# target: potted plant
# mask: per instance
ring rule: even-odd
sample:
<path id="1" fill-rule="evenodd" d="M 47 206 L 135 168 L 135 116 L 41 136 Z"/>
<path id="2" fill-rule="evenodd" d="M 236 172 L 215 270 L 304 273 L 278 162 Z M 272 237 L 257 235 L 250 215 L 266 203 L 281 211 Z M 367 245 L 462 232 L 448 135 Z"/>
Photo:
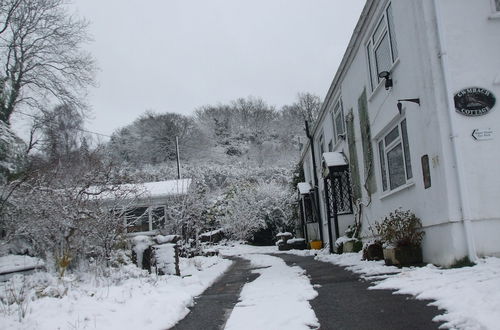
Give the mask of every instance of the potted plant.
<path id="1" fill-rule="evenodd" d="M 375 228 L 379 235 L 384 245 L 383 253 L 386 265 L 406 266 L 418 264 L 422 263 L 422 255 L 421 244 L 424 234 L 421 221 L 412 211 L 398 209 L 386 216 L 382 222 L 375 224 Z"/>
<path id="2" fill-rule="evenodd" d="M 370 241 L 365 244 L 362 251 L 363 253 L 363 260 L 376 261 L 382 260 L 384 259 L 383 250 L 383 245 L 380 239 L 375 239 Z"/>
<path id="3" fill-rule="evenodd" d="M 358 228 L 354 225 L 349 225 L 346 230 L 344 236 L 339 239 L 343 244 L 341 253 L 346 253 L 359 252 L 362 248 L 362 244 L 361 240 L 357 237 L 359 232 Z"/>

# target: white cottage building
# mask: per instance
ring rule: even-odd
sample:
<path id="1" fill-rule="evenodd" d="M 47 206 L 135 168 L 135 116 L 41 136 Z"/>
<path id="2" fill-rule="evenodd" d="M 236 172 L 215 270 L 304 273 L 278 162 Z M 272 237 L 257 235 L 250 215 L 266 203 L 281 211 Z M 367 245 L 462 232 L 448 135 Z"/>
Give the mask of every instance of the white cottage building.
<path id="1" fill-rule="evenodd" d="M 320 239 L 327 244 L 343 234 L 347 226 L 354 223 L 357 201 L 363 201 L 361 217 L 364 238 L 370 237 L 369 226 L 398 208 L 411 209 L 422 221 L 425 232 L 423 251 L 425 261 L 447 266 L 467 255 L 473 261 L 477 256 L 500 255 L 500 135 L 500 58 L 500 0 L 381 0 L 367 1 L 344 56 L 327 94 L 318 119 L 309 130 L 310 139 L 303 149 L 302 159 L 306 185 L 301 183 L 299 192 L 303 217 L 307 224 L 304 228 L 308 240 Z"/>

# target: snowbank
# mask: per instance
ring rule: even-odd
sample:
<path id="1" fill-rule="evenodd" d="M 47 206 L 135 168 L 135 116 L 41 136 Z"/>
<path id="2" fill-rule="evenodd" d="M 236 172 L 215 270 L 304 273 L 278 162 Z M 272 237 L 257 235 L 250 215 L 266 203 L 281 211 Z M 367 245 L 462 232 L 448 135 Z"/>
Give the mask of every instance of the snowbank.
<path id="1" fill-rule="evenodd" d="M 28 314 L 20 324 L 17 320 L 16 308 L 4 309 L 0 312 L 0 329 L 21 329 L 26 330 L 37 329 L 82 329 L 86 328 L 97 329 L 165 329 L 171 327 L 186 315 L 189 311 L 188 307 L 192 305 L 195 297 L 199 295 L 217 279 L 230 266 L 231 261 L 216 257 L 197 257 L 190 259 L 181 259 L 181 270 L 184 277 L 172 276 L 160 276 L 150 275 L 134 266 L 130 265 L 118 270 L 109 277 L 100 279 L 100 284 L 96 286 L 96 281 L 73 279 L 65 284 L 69 291 L 61 298 L 45 297 L 28 302 Z M 88 273 L 89 279 L 93 275 Z M 121 279 L 117 283 L 116 278 Z"/>
<path id="2" fill-rule="evenodd" d="M 242 255 L 251 261 L 252 266 L 259 267 L 267 267 L 256 269 L 252 271 L 261 275 L 252 282 L 245 284 L 240 295 L 240 302 L 236 304 L 224 328 L 228 330 L 263 329 L 285 329 L 289 330 L 300 329 L 309 329 L 320 326 L 309 301 L 315 298 L 317 294 L 306 275 L 304 270 L 298 266 L 290 267 L 280 258 L 266 255 L 252 254 Z"/>
<path id="3" fill-rule="evenodd" d="M 20 271 L 26 270 L 43 267 L 45 263 L 41 259 L 33 257 L 22 255 L 8 255 L 6 256 L 0 257 L 0 274 L 2 274 Z"/>

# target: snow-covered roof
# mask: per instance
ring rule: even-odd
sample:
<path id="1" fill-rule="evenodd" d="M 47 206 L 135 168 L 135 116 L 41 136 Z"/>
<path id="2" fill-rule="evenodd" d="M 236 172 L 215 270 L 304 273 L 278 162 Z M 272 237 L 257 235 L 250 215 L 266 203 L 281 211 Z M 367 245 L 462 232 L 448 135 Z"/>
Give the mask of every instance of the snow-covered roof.
<path id="1" fill-rule="evenodd" d="M 143 188 L 146 194 L 147 194 L 151 197 L 166 197 L 170 196 L 183 195 L 187 194 L 192 181 L 189 177 L 188 179 L 169 180 L 157 182 L 149 182 L 139 185 L 139 188 Z"/>
<path id="2" fill-rule="evenodd" d="M 192 181 L 189 177 L 185 179 L 170 180 L 155 182 L 151 182 L 132 184 L 123 184 L 112 190 L 99 195 L 100 198 L 111 200 L 120 199 L 128 199 L 127 196 L 143 199 L 152 198 L 157 199 L 185 195 L 187 194 Z M 90 190 L 97 189 L 95 186 L 88 189 Z"/>
<path id="3" fill-rule="evenodd" d="M 343 166 L 348 165 L 346 161 L 345 157 L 342 153 L 338 152 L 327 152 L 322 154 L 323 158 L 326 167 L 328 167 Z"/>
<path id="4" fill-rule="evenodd" d="M 223 229 L 221 228 L 219 229 L 218 229 L 208 232 L 201 234 L 200 237 L 210 237 L 218 234 L 223 232 Z"/>
<path id="5" fill-rule="evenodd" d="M 311 185 L 309 183 L 305 182 L 301 182 L 297 184 L 297 189 L 298 189 L 300 194 L 302 195 L 309 194 L 312 189 Z"/>

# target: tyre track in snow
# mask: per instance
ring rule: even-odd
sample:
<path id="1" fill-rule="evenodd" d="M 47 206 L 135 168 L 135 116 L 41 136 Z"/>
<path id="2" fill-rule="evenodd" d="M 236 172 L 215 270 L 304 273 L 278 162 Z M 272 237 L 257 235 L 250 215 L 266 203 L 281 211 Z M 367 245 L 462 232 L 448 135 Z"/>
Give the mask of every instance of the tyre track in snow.
<path id="1" fill-rule="evenodd" d="M 183 319 L 170 329 L 177 330 L 182 330 L 205 329 L 209 330 L 224 329 L 226 322 L 239 299 L 240 293 L 244 285 L 256 279 L 260 275 L 250 272 L 255 268 L 251 266 L 250 261 L 240 258 L 234 257 L 230 257 L 233 263 L 224 275 L 221 276 L 213 285 L 203 292 L 203 294 L 196 298 L 194 306 L 190 308 L 190 313 Z"/>

